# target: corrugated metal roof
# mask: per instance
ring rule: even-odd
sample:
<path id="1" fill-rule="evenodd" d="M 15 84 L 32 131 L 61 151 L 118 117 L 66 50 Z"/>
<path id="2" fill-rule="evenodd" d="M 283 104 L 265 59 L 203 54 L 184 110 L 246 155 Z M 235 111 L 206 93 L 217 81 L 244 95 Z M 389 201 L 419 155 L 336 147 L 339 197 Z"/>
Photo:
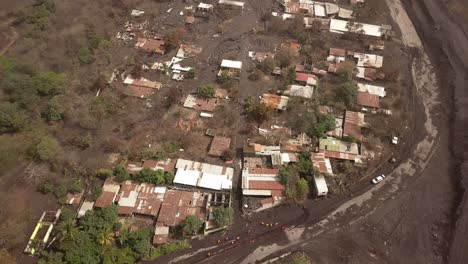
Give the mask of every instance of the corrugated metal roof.
<path id="1" fill-rule="evenodd" d="M 236 61 L 223 59 L 221 65 L 221 67 L 225 68 L 229 68 L 240 69 L 242 68 L 242 62 L 240 61 Z"/>

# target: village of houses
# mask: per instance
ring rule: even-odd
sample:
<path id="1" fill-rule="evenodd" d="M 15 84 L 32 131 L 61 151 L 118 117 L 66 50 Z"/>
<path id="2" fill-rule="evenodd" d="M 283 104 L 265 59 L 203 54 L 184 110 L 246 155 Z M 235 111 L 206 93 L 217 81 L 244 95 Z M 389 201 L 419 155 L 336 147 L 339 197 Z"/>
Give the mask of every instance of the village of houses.
<path id="1" fill-rule="evenodd" d="M 381 101 L 389 98 L 385 87 L 386 77 L 382 70 L 386 46 L 393 33 L 390 25 L 360 23 L 354 12 L 366 5 L 365 0 L 352 0 L 343 5 L 306 0 L 283 0 L 278 2 L 271 12 L 271 17 L 285 23 L 300 16 L 306 31 L 314 29 L 338 39 L 342 36 L 357 35 L 355 50 L 338 45 L 320 48 L 328 50 L 328 55 L 314 61 L 305 60 L 300 42 L 296 39 L 283 39 L 271 49 L 240 49 L 241 57 L 226 56 L 215 62 L 212 57 L 203 61 L 210 64 L 206 72 L 196 64 L 199 55 L 216 46 L 206 47 L 198 43 L 182 41 L 178 47 L 170 51 L 166 47 L 166 37 L 159 32 L 148 29 L 151 22 L 145 18 L 145 10 L 134 9 L 131 13 L 121 32 L 116 32 L 115 41 L 124 46 L 131 47 L 147 57 L 138 76 L 133 76 L 131 71 L 121 67 L 114 70 L 108 81 L 110 89 L 128 96 L 139 98 L 148 108 L 153 107 L 154 99 L 168 86 L 176 84 L 181 87 L 200 76 L 211 75 L 212 90 L 207 95 L 198 92 L 200 87 L 181 89 L 182 97 L 174 107 L 183 111 L 173 128 L 193 133 L 192 128 L 199 126 L 211 141 L 204 155 L 187 157 L 182 149 L 173 157 L 161 159 L 125 160 L 121 163 L 131 176 L 144 169 L 159 170 L 175 175 L 172 182 L 159 185 L 131 180 L 119 182 L 112 176 L 104 181 L 101 194 L 93 202 L 86 193 L 68 194 L 66 204 L 75 208 L 79 219 L 88 211 L 115 205 L 123 222 L 128 221 L 136 228 L 140 225 L 151 225 L 154 229 L 153 244 L 157 246 L 175 240 L 171 233 L 191 214 L 204 222 L 203 233 L 208 234 L 227 228 L 216 223 L 212 213 L 218 208 L 233 207 L 235 200 L 239 201 L 239 207 L 233 208 L 237 215 L 252 214 L 291 202 L 279 177 L 281 168 L 294 165 L 306 154 L 312 163 L 314 173 L 309 179 L 310 192 L 306 199 L 326 199 L 333 177 L 344 176 L 339 165 L 345 162 L 362 171 L 369 169 L 369 161 L 380 154 L 365 149 L 366 136 L 371 129 L 373 116 L 391 117 L 396 111 L 390 107 L 381 107 Z M 220 106 L 230 106 L 242 115 L 242 105 L 248 97 L 273 112 L 272 118 L 256 126 L 253 133 L 248 136 L 237 135 L 237 131 L 218 133 L 216 128 L 203 127 L 205 120 L 215 119 Z M 218 1 L 188 1 L 167 8 L 167 16 L 180 16 L 181 22 L 192 29 L 207 23 L 221 9 L 227 9 L 235 18 L 254 12 L 248 2 L 220 0 Z M 294 127 L 287 127 L 288 109 L 296 104 L 307 104 L 316 106 L 317 115 L 332 115 L 336 126 L 320 137 L 295 131 Z M 339 78 L 341 67 L 350 63 L 355 67 L 351 71 L 356 90 L 352 109 L 337 109 L 332 102 L 320 104 L 324 78 Z M 255 67 L 285 52 L 293 56 L 294 79 L 286 85 L 282 81 L 290 66 L 283 68 L 276 64 L 265 76 L 271 87 L 286 86 L 282 89 L 272 89 L 259 82 L 249 88 L 258 87 L 257 91 L 237 92 L 217 79 L 228 79 L 236 86 L 241 86 Z M 382 141 L 382 147 L 398 143 L 398 136 L 389 133 Z M 273 144 L 265 140 L 276 133 L 287 134 Z M 208 42 L 217 42 L 221 37 L 216 33 Z M 246 116 L 239 122 L 250 122 Z M 54 224 L 58 216 L 48 221 Z"/>

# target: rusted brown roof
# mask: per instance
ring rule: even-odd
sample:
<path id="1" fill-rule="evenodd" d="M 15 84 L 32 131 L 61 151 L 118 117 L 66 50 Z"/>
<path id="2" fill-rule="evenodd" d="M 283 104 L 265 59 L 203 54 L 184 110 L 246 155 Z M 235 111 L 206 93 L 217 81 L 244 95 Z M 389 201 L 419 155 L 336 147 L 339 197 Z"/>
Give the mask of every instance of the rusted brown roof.
<path id="1" fill-rule="evenodd" d="M 101 208 L 103 208 L 109 206 L 113 204 L 116 196 L 117 194 L 113 192 L 103 192 L 96 200 L 95 204 L 94 202 L 94 207 Z"/>
<path id="2" fill-rule="evenodd" d="M 378 95 L 375 95 L 364 92 L 358 92 L 357 97 L 357 104 L 361 106 L 373 108 L 379 108 L 379 100 L 380 100 Z"/>

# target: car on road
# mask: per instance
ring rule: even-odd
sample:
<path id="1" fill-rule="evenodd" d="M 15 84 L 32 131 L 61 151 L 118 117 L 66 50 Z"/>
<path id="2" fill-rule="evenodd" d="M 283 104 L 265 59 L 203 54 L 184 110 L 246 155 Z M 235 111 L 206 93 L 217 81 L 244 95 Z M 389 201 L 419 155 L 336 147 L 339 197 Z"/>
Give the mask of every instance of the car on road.
<path id="1" fill-rule="evenodd" d="M 377 184 L 384 180 L 386 176 L 383 174 L 378 176 L 374 178 L 373 178 L 371 182 L 374 184 Z"/>

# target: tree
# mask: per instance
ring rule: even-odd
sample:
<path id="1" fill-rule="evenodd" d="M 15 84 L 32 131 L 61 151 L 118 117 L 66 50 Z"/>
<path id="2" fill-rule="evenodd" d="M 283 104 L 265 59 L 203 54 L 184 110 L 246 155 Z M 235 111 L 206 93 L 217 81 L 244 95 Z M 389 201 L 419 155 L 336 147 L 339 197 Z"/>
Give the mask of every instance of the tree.
<path id="1" fill-rule="evenodd" d="M 111 170 L 104 168 L 99 169 L 96 173 L 97 178 L 106 179 L 112 176 L 113 172 Z"/>
<path id="2" fill-rule="evenodd" d="M 297 166 L 298 168 L 299 175 L 303 177 L 309 176 L 313 174 L 313 165 L 310 157 L 308 153 L 301 153 Z"/>
<path id="3" fill-rule="evenodd" d="M 354 62 L 350 61 L 345 61 L 340 64 L 338 70 L 337 69 L 337 74 L 343 81 L 348 82 L 352 80 L 355 72 L 355 66 Z"/>
<path id="4" fill-rule="evenodd" d="M 276 66 L 277 65 L 282 68 L 289 67 L 287 66 L 291 65 L 293 57 L 290 51 L 283 50 L 279 52 L 275 55 Z"/>
<path id="5" fill-rule="evenodd" d="M 349 81 L 339 86 L 338 88 L 335 92 L 336 99 L 344 103 L 347 107 L 351 107 L 355 105 L 357 95 L 358 91 L 356 84 L 352 81 Z"/>
<path id="6" fill-rule="evenodd" d="M 218 80 L 221 84 L 226 85 L 230 84 L 232 80 L 232 77 L 228 70 L 223 70 L 218 77 Z"/>
<path id="7" fill-rule="evenodd" d="M 28 116 L 24 111 L 19 108 L 17 104 L 5 103 L 0 103 L 0 133 L 10 133 L 17 132 L 22 130 L 26 124 L 28 120 Z"/>
<path id="8" fill-rule="evenodd" d="M 57 155 L 59 144 L 56 139 L 50 136 L 44 136 L 33 148 L 33 156 L 41 161 L 49 161 L 55 158 Z"/>
<path id="9" fill-rule="evenodd" d="M 295 83 L 296 79 L 296 74 L 295 67 L 290 67 L 289 69 L 288 67 L 286 78 L 286 82 L 288 85 L 293 84 Z"/>
<path id="10" fill-rule="evenodd" d="M 111 246 L 114 240 L 114 234 L 110 231 L 112 230 L 104 230 L 100 232 L 97 237 L 97 242 L 101 245 L 107 247 Z"/>
<path id="11" fill-rule="evenodd" d="M 257 103 L 252 108 L 248 107 L 252 110 L 250 112 L 246 112 L 248 113 L 250 118 L 254 120 L 259 124 L 260 124 L 264 122 L 270 118 L 272 111 L 273 110 L 269 107 L 263 104 Z"/>
<path id="12" fill-rule="evenodd" d="M 264 59 L 258 66 L 259 69 L 266 74 L 271 74 L 274 69 L 276 66 L 275 60 L 273 58 L 267 57 L 269 58 Z"/>
<path id="13" fill-rule="evenodd" d="M 297 198 L 301 200 L 306 199 L 306 198 L 309 193 L 309 188 L 307 180 L 303 178 L 302 178 L 298 181 L 297 186 Z"/>
<path id="14" fill-rule="evenodd" d="M 94 57 L 93 52 L 88 48 L 84 47 L 79 50 L 78 58 L 80 63 L 85 64 L 90 64 L 94 61 Z"/>
<path id="15" fill-rule="evenodd" d="M 193 215 L 190 215 L 186 217 L 182 224 L 183 232 L 184 234 L 189 235 L 193 235 L 199 232 L 203 224 L 203 223 L 198 217 Z"/>
<path id="16" fill-rule="evenodd" d="M 279 175 L 280 183 L 285 186 L 286 186 L 288 182 L 288 178 L 290 177 L 290 172 L 288 167 L 287 166 L 283 166 L 280 168 Z"/>
<path id="17" fill-rule="evenodd" d="M 170 185 L 171 183 L 172 185 L 175 176 L 173 172 L 165 172 L 164 176 L 166 184 Z"/>
<path id="18" fill-rule="evenodd" d="M 152 249 L 152 247 L 150 241 L 151 233 L 149 229 L 147 228 L 141 228 L 134 233 L 130 233 L 126 242 L 124 245 L 132 249 L 132 253 L 133 251 L 135 256 L 138 260 L 150 258 L 149 257 L 150 253 Z"/>
<path id="19" fill-rule="evenodd" d="M 66 110 L 64 106 L 62 105 L 57 96 L 54 96 L 54 97 L 50 99 L 47 105 L 46 113 L 46 117 L 48 121 L 59 121 L 63 119 L 65 115 Z"/>
<path id="20" fill-rule="evenodd" d="M 213 217 L 220 227 L 223 227 L 231 225 L 233 222 L 234 216 L 234 212 L 232 208 L 230 207 L 222 207 L 215 209 L 213 213 Z"/>
<path id="21" fill-rule="evenodd" d="M 323 115 L 319 115 L 318 120 L 319 122 L 314 126 L 313 131 L 314 136 L 318 138 L 322 137 L 326 132 L 334 130 L 336 128 L 335 119 L 333 115 L 327 114 L 321 114 Z"/>
<path id="22" fill-rule="evenodd" d="M 133 255 L 135 255 L 134 254 L 130 248 L 128 247 L 121 249 L 115 247 L 111 247 L 103 252 L 103 264 L 126 264 L 135 263 L 136 261 Z"/>
<path id="23" fill-rule="evenodd" d="M 64 89 L 65 82 L 65 78 L 63 75 L 50 71 L 46 72 L 42 72 L 33 77 L 32 81 L 34 86 L 36 87 L 38 93 L 43 96 L 48 95 L 55 95 L 61 93 Z"/>
<path id="24" fill-rule="evenodd" d="M 215 89 L 212 87 L 207 85 L 205 86 L 199 87 L 197 91 L 197 94 L 203 97 L 209 98 L 214 96 L 215 94 Z"/>
<path id="25" fill-rule="evenodd" d="M 156 170 L 156 171 L 150 168 L 144 168 L 139 172 L 134 176 L 134 177 L 141 182 L 144 182 L 153 183 L 157 185 L 161 185 L 165 182 L 165 178 L 164 171 L 162 170 Z"/>
<path id="26" fill-rule="evenodd" d="M 130 176 L 126 170 L 124 166 L 120 165 L 118 165 L 114 170 L 114 174 L 118 182 L 122 182 L 130 179 Z"/>
<path id="27" fill-rule="evenodd" d="M 187 73 L 187 79 L 194 79 L 196 76 L 196 72 L 195 68 L 191 68 Z"/>

